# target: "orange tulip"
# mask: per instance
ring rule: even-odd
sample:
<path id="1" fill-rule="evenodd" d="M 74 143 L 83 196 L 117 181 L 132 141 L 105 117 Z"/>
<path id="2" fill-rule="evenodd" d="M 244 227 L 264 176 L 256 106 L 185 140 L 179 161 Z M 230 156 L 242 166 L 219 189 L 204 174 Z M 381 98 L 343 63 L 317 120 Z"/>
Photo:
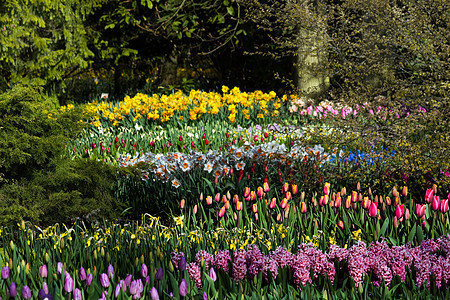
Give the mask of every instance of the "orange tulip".
<path id="1" fill-rule="evenodd" d="M 256 203 L 255 202 L 252 206 L 252 210 L 255 214 L 256 213 L 258 212 L 258 208 Z"/>

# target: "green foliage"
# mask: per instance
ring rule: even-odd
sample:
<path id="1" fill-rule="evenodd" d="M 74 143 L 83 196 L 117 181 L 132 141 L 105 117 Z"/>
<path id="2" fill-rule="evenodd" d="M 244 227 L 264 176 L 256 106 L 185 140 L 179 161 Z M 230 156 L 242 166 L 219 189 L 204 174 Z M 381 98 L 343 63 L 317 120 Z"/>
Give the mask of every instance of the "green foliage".
<path id="1" fill-rule="evenodd" d="M 3 117 L 0 121 L 0 169 L 1 174 L 0 191 L 0 223 L 5 224 L 19 221 L 23 219 L 35 222 L 58 222 L 83 217 L 87 218 L 112 217 L 118 206 L 113 189 L 116 173 L 114 169 L 99 162 L 93 162 L 81 160 L 69 160 L 59 159 L 69 138 L 75 136 L 81 128 L 77 123 L 81 116 L 78 110 L 70 110 L 65 113 L 57 114 L 57 119 L 49 118 L 46 109 L 52 105 L 42 94 L 32 88 L 16 85 L 12 90 L 0 95 L 0 113 Z"/>
<path id="2" fill-rule="evenodd" d="M 0 5 L 0 43 L 2 47 L 0 54 L 0 69 L 3 79 L 0 83 L 0 90 L 17 83 L 21 83 L 45 86 L 51 89 L 57 88 L 62 81 L 76 71 L 87 67 L 94 53 L 88 48 L 87 33 L 83 23 L 88 15 L 92 13 L 97 6 L 105 0 L 68 0 L 47 1 L 35 0 L 30 1 L 20 0 L 5 0 Z"/>

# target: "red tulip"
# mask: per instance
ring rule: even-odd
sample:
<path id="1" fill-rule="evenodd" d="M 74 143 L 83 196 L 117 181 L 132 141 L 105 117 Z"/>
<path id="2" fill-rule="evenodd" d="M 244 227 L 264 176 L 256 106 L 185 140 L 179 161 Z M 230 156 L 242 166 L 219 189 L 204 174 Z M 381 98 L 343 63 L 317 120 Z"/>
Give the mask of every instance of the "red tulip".
<path id="1" fill-rule="evenodd" d="M 230 133 L 226 132 L 226 137 L 229 138 L 229 134 Z"/>
<path id="2" fill-rule="evenodd" d="M 416 204 L 416 214 L 418 218 L 419 218 L 423 216 L 424 216 L 425 212 L 426 206 L 425 204 L 421 205 L 422 204 Z"/>
<path id="3" fill-rule="evenodd" d="M 267 132 L 264 132 L 264 137 L 267 138 L 269 137 L 267 136 L 269 136 Z"/>
<path id="4" fill-rule="evenodd" d="M 183 139 L 181 135 L 180 134 L 179 141 L 182 141 Z"/>
<path id="5" fill-rule="evenodd" d="M 215 196 L 215 201 L 218 202 L 220 201 L 220 193 L 217 193 Z"/>
<path id="6" fill-rule="evenodd" d="M 395 210 L 395 214 L 398 220 L 399 219 L 403 216 L 403 215 L 405 211 L 404 204 L 401 204 L 397 205 Z"/>
<path id="7" fill-rule="evenodd" d="M 203 137 L 202 135 L 203 139 L 206 139 L 206 133 L 203 133 Z"/>
<path id="8" fill-rule="evenodd" d="M 251 191 L 250 196 L 251 200 L 255 201 L 257 198 L 257 194 L 253 191 Z"/>
<path id="9" fill-rule="evenodd" d="M 282 192 L 286 193 L 287 192 L 289 188 L 289 185 L 286 181 L 283 185 L 282 190 Z"/>
<path id="10" fill-rule="evenodd" d="M 343 231 L 344 228 L 344 224 L 342 220 L 339 220 L 337 224 Z"/>
<path id="11" fill-rule="evenodd" d="M 235 203 L 239 202 L 239 196 L 238 195 L 234 195 L 233 199 L 233 203 Z"/>
<path id="12" fill-rule="evenodd" d="M 438 196 L 433 196 L 432 203 L 432 209 L 435 210 L 439 210 L 440 206 L 440 197 Z"/>
<path id="13" fill-rule="evenodd" d="M 205 141 L 206 146 L 207 145 L 209 144 L 209 140 L 207 138 Z"/>

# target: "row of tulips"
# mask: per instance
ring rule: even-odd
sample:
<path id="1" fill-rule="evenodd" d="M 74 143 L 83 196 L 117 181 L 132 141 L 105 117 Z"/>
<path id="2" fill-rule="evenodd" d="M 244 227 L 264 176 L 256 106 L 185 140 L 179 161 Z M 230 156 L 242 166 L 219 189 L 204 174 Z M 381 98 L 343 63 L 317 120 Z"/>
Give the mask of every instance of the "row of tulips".
<path id="1" fill-rule="evenodd" d="M 200 297 L 204 299 L 232 299 L 244 297 L 260 297 L 268 293 L 284 297 L 339 297 L 355 292 L 362 296 L 369 290 L 373 297 L 406 297 L 402 290 L 407 289 L 407 295 L 419 298 L 430 294 L 441 297 L 449 296 L 447 287 L 450 283 L 449 261 L 450 235 L 423 241 L 415 247 L 409 244 L 390 247 L 385 239 L 367 244 L 359 240 L 346 249 L 332 244 L 326 250 L 321 250 L 308 243 L 302 243 L 292 248 L 278 247 L 270 251 L 252 244 L 234 250 L 217 248 L 191 247 L 187 240 L 173 241 L 176 237 L 170 238 L 168 243 L 144 234 L 141 243 L 134 242 L 132 236 L 120 241 L 121 251 L 115 254 L 110 243 L 102 253 L 89 258 L 81 253 L 77 255 L 81 260 L 77 261 L 63 253 L 72 251 L 79 237 L 76 232 L 68 230 L 66 246 L 41 239 L 38 246 L 34 240 L 31 245 L 20 239 L 28 236 L 19 234 L 14 242 L 6 243 L 9 234 L 3 240 L 7 254 L 1 274 L 0 291 L 2 298 L 45 299 L 159 299 L 187 297 Z M 112 231 L 122 232 L 125 227 L 115 225 L 104 230 L 97 240 L 118 237 Z M 34 245 L 39 253 L 45 251 L 45 255 L 31 257 L 26 263 L 24 259 Z M 146 252 L 148 255 L 133 259 L 133 254 Z M 134 228 L 136 236 L 142 230 L 141 226 Z M 98 231 L 90 232 L 94 237 Z M 84 253 L 89 250 L 77 249 Z M 21 233 L 29 235 L 29 230 Z"/>

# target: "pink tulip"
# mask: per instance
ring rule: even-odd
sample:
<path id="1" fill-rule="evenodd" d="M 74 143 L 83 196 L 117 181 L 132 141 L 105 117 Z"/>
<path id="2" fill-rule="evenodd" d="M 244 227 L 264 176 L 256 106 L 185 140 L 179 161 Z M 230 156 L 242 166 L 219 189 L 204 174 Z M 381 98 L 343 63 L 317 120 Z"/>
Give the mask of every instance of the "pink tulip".
<path id="1" fill-rule="evenodd" d="M 264 182 L 263 187 L 263 189 L 265 193 L 269 192 L 270 189 L 269 186 L 268 182 Z"/>
<path id="2" fill-rule="evenodd" d="M 334 205 L 336 208 L 340 208 L 342 203 L 340 202 L 342 202 L 341 197 L 337 197 L 335 202 Z"/>
<path id="3" fill-rule="evenodd" d="M 219 217 L 223 217 L 225 213 L 225 206 L 221 206 L 223 207 L 219 210 L 218 216 L 219 214 Z"/>
<path id="4" fill-rule="evenodd" d="M 305 202 L 301 202 L 301 211 L 303 214 L 307 212 L 306 202 L 305 204 Z"/>
<path id="5" fill-rule="evenodd" d="M 325 195 L 329 195 L 330 191 L 330 183 L 325 183 L 324 188 L 324 193 Z"/>
<path id="6" fill-rule="evenodd" d="M 244 198 L 246 198 L 250 195 L 250 191 L 251 191 L 249 187 L 245 187 L 244 190 Z"/>
<path id="7" fill-rule="evenodd" d="M 405 211 L 404 204 L 401 204 L 397 205 L 395 210 L 395 214 L 398 220 L 399 219 L 403 216 L 403 215 Z"/>
<path id="8" fill-rule="evenodd" d="M 425 212 L 426 206 L 425 204 L 421 205 L 422 204 L 416 204 L 416 214 L 418 218 L 419 218 L 423 216 L 424 216 Z"/>
<path id="9" fill-rule="evenodd" d="M 363 202 L 363 208 L 365 209 L 369 209 L 369 208 L 371 204 L 371 202 L 368 197 L 364 197 Z"/>
<path id="10" fill-rule="evenodd" d="M 426 193 L 425 194 L 425 200 L 428 204 L 429 203 L 432 201 L 433 197 L 433 190 L 431 189 L 427 189 Z"/>
<path id="11" fill-rule="evenodd" d="M 286 193 L 287 192 L 289 188 L 289 184 L 287 183 L 288 182 L 284 183 L 282 188 L 282 192 Z"/>
<path id="12" fill-rule="evenodd" d="M 185 199 L 181 199 L 180 204 L 180 208 L 183 209 L 184 209 L 185 205 Z"/>
<path id="13" fill-rule="evenodd" d="M 440 205 L 440 209 L 442 213 L 446 213 L 449 209 L 449 199 L 442 199 Z"/>
<path id="14" fill-rule="evenodd" d="M 435 210 L 439 210 L 440 206 L 440 197 L 438 196 L 433 196 L 432 203 L 432 209 Z"/>
<path id="15" fill-rule="evenodd" d="M 255 214 L 256 213 L 258 212 L 258 208 L 256 203 L 255 202 L 252 206 L 252 210 Z"/>
<path id="16" fill-rule="evenodd" d="M 211 196 L 207 196 L 206 199 L 206 201 L 207 205 L 211 205 L 212 203 L 212 197 Z"/>
<path id="17" fill-rule="evenodd" d="M 217 193 L 215 196 L 215 201 L 218 202 L 220 201 L 220 193 Z"/>
<path id="18" fill-rule="evenodd" d="M 260 199 L 264 196 L 264 192 L 262 187 L 258 187 L 257 191 L 257 195 Z"/>
<path id="19" fill-rule="evenodd" d="M 347 198 L 346 202 L 345 203 L 345 208 L 348 209 L 351 207 L 351 198 L 350 194 Z"/>
<path id="20" fill-rule="evenodd" d="M 372 202 L 370 205 L 369 210 L 369 216 L 372 217 L 376 217 L 378 213 L 377 204 L 376 202 Z"/>
<path id="21" fill-rule="evenodd" d="M 278 200 L 274 197 L 274 199 L 273 197 L 270 203 L 269 206 L 271 209 L 274 209 L 276 205 L 276 200 Z"/>
<path id="22" fill-rule="evenodd" d="M 243 207 L 243 203 L 241 201 L 237 201 L 239 202 L 236 202 L 236 209 L 237 211 L 241 211 Z"/>
<path id="23" fill-rule="evenodd" d="M 288 200 L 287 198 L 283 198 L 283 199 L 280 204 L 280 207 L 283 209 L 285 209 L 287 205 Z"/>

